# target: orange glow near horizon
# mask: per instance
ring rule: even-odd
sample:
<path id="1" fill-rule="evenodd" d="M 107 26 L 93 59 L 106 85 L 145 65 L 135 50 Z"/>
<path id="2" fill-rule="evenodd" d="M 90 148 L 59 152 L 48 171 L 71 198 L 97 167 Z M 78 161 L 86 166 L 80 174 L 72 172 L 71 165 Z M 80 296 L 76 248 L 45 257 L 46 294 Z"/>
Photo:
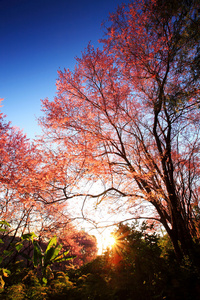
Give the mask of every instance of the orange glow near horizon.
<path id="1" fill-rule="evenodd" d="M 99 249 L 98 253 L 99 255 L 103 254 L 104 251 L 109 248 L 110 249 L 115 246 L 116 241 L 115 237 L 109 232 L 106 232 L 102 234 L 100 238 L 98 238 L 98 249 Z"/>
<path id="2" fill-rule="evenodd" d="M 114 233 L 106 232 L 108 233 L 104 233 L 104 235 L 100 238 L 102 239 L 98 239 L 98 246 L 99 250 L 98 254 L 101 255 L 107 249 L 113 249 L 114 252 L 120 253 L 125 244 L 124 238 L 128 235 L 128 232 L 122 233 L 118 232 L 113 234 Z"/>
<path id="3" fill-rule="evenodd" d="M 115 237 L 111 234 L 107 235 L 104 237 L 104 248 L 111 248 L 115 245 L 116 241 Z"/>

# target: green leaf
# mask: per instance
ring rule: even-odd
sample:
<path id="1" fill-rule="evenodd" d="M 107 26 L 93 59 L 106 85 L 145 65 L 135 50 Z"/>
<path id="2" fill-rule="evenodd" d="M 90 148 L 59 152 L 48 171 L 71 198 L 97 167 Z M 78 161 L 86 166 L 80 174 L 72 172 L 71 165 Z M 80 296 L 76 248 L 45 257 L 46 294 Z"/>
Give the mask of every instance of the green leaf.
<path id="1" fill-rule="evenodd" d="M 60 252 L 62 248 L 62 244 L 58 245 L 55 249 L 54 254 L 52 258 L 52 260 L 57 257 Z"/>
<path id="2" fill-rule="evenodd" d="M 1 275 L 0 276 L 0 289 L 3 289 L 5 284 L 5 283 Z"/>
<path id="3" fill-rule="evenodd" d="M 2 273 L 4 277 L 8 277 L 11 273 L 8 269 L 6 269 L 2 268 Z"/>
<path id="4" fill-rule="evenodd" d="M 51 263 L 51 262 L 53 258 L 54 256 L 55 258 L 55 250 L 57 250 L 53 247 L 51 247 L 46 253 L 45 251 L 44 260 L 44 265 L 46 266 Z"/>
<path id="5" fill-rule="evenodd" d="M 10 224 L 4 220 L 2 221 L 0 221 L 1 226 L 2 225 L 5 225 L 9 227 L 10 227 Z"/>
<path id="6" fill-rule="evenodd" d="M 2 239 L 0 239 L 0 244 L 4 243 Z"/>
<path id="7" fill-rule="evenodd" d="M 71 257 L 66 257 L 60 258 L 60 257 L 55 259 L 54 262 L 59 262 L 71 260 L 77 257 L 75 256 L 69 256 Z"/>
<path id="8" fill-rule="evenodd" d="M 33 263 L 34 267 L 37 267 L 38 265 L 42 265 L 42 260 L 40 254 L 38 254 L 38 252 L 35 248 L 34 250 L 33 259 Z"/>
<path id="9" fill-rule="evenodd" d="M 58 263 L 58 260 L 63 259 L 67 256 L 65 255 L 68 255 L 69 251 L 70 250 L 63 252 L 63 253 L 56 257 L 54 261 L 57 261 Z"/>
<path id="10" fill-rule="evenodd" d="M 8 229 L 1 228 L 0 226 L 0 232 L 6 232 L 7 230 Z"/>
<path id="11" fill-rule="evenodd" d="M 57 244 L 57 238 L 55 235 L 54 237 L 50 239 L 46 249 L 45 253 L 47 253 L 49 249 L 53 246 L 56 246 Z"/>
<path id="12" fill-rule="evenodd" d="M 20 242 L 16 244 L 15 243 L 15 247 L 18 252 L 23 248 L 23 244 Z"/>
<path id="13" fill-rule="evenodd" d="M 21 239 L 24 240 L 31 240 L 33 243 L 33 241 L 34 236 L 36 238 L 37 237 L 34 232 L 30 232 L 32 233 L 28 233 L 21 236 Z"/>
<path id="14" fill-rule="evenodd" d="M 65 257 L 69 252 L 69 250 L 66 251 L 62 253 Z"/>
<path id="15" fill-rule="evenodd" d="M 3 253 L 5 256 L 10 256 L 13 252 L 13 250 L 9 251 L 8 250 L 4 250 Z"/>
<path id="16" fill-rule="evenodd" d="M 51 247 L 47 252 L 46 250 L 44 260 L 44 265 L 46 265 L 46 266 L 53 263 L 55 259 L 58 255 L 62 248 L 62 244 L 55 247 Z"/>
<path id="17" fill-rule="evenodd" d="M 39 245 L 36 241 L 33 241 L 34 250 L 33 255 L 33 263 L 36 268 L 38 265 L 42 265 L 42 261 L 43 255 L 42 251 Z"/>
<path id="18" fill-rule="evenodd" d="M 47 280 L 44 276 L 42 279 L 42 280 L 45 285 L 47 284 Z"/>

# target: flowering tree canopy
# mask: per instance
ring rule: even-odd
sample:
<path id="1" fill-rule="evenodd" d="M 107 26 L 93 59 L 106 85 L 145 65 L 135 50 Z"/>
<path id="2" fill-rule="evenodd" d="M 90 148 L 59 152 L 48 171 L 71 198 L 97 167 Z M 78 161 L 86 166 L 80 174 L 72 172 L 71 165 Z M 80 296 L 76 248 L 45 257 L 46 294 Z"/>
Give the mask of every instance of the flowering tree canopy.
<path id="1" fill-rule="evenodd" d="M 48 167 L 58 175 L 55 179 L 59 186 L 63 186 L 64 198 L 68 199 L 76 195 L 80 195 L 80 180 L 93 182 L 102 181 L 102 191 L 97 194 L 87 193 L 91 196 L 106 201 L 107 197 L 126 197 L 132 205 L 138 201 L 151 204 L 155 212 L 154 217 L 164 226 L 172 241 L 177 256 L 180 260 L 185 255 L 192 255 L 194 242 L 198 235 L 196 224 L 198 220 L 197 211 L 199 203 L 199 174 L 200 170 L 199 153 L 199 124 L 200 120 L 199 99 L 199 6 L 198 1 L 188 1 L 190 2 L 143 0 L 120 6 L 117 11 L 111 15 L 106 37 L 102 40 L 103 50 L 95 49 L 89 44 L 81 58 L 77 58 L 77 63 L 74 71 L 66 70 L 58 72 L 57 95 L 53 101 L 42 100 L 45 115 L 40 121 L 46 131 L 46 142 L 57 143 L 57 151 L 54 147 L 48 153 L 49 157 L 54 155 L 55 165 Z"/>

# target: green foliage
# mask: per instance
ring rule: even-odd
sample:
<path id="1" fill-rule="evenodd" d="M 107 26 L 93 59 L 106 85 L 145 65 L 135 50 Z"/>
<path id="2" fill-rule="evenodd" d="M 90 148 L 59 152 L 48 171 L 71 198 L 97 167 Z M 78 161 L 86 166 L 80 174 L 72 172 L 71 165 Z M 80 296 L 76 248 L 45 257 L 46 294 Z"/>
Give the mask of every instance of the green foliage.
<path id="1" fill-rule="evenodd" d="M 19 283 L 14 285 L 13 285 L 9 287 L 8 287 L 7 291 L 6 296 L 4 299 L 9 300 L 21 300 L 26 299 L 25 289 L 25 285 L 21 283 Z"/>
<path id="2" fill-rule="evenodd" d="M 200 287 L 200 279 L 198 271 L 193 269 L 192 264 L 189 258 L 185 258 L 185 262 L 181 266 L 176 262 L 173 250 L 166 236 L 162 237 L 156 235 L 153 228 L 150 228 L 144 224 L 139 229 L 135 224 L 131 225 L 120 225 L 117 231 L 114 233 L 118 240 L 120 247 L 115 247 L 107 252 L 90 263 L 85 265 L 77 271 L 72 271 L 68 274 L 76 287 L 73 291 L 73 299 L 113 299 L 117 300 L 130 299 L 138 299 L 142 300 L 151 299 L 157 299 L 161 300 L 166 299 L 175 300 L 182 299 L 180 300 L 198 299 L 198 287 Z"/>
<path id="3" fill-rule="evenodd" d="M 152 300 L 156 299 L 161 300 L 167 299 L 172 300 L 198 300 L 200 284 L 200 275 L 197 269 L 195 269 L 189 257 L 185 257 L 181 266 L 176 262 L 172 246 L 167 236 L 159 237 L 154 231 L 153 227 L 149 227 L 144 224 L 140 227 L 136 224 L 126 225 L 121 224 L 114 234 L 118 242 L 118 246 L 106 251 L 103 255 L 99 256 L 94 260 L 78 269 L 68 269 L 68 273 L 52 271 L 51 264 L 56 261 L 63 260 L 63 256 L 68 255 L 68 251 L 60 255 L 61 247 L 57 245 L 57 240 L 54 236 L 49 242 L 45 251 L 41 249 L 31 235 L 25 237 L 34 242 L 38 260 L 35 260 L 35 267 L 31 270 L 28 268 L 22 268 L 17 264 L 11 268 L 11 274 L 4 269 L 3 271 L 5 284 L 0 296 L 2 300 L 12 299 L 55 300 L 67 299 L 72 300 L 122 300 L 127 299 Z"/>
<path id="4" fill-rule="evenodd" d="M 68 299 L 69 293 L 70 295 L 70 290 L 73 289 L 73 283 L 70 281 L 68 276 L 63 272 L 56 272 L 54 280 L 51 281 L 50 289 L 51 291 L 49 294 L 49 298 L 52 299 Z"/>
<path id="5" fill-rule="evenodd" d="M 33 263 L 36 268 L 38 265 L 44 268 L 45 268 L 50 265 L 51 265 L 56 262 L 60 262 L 72 259 L 75 257 L 73 256 L 70 257 L 66 255 L 70 254 L 69 253 L 69 251 L 66 251 L 59 255 L 60 252 L 62 248 L 62 245 L 57 245 L 57 237 L 55 236 L 52 238 L 51 238 L 48 244 L 45 252 L 43 252 L 37 241 L 33 241 L 34 250 L 33 259 Z"/>
<path id="6" fill-rule="evenodd" d="M 23 234 L 21 238 L 21 240 L 29 240 L 33 242 L 35 240 L 33 239 L 37 237 L 34 232 L 30 232 L 32 233 Z"/>
<path id="7" fill-rule="evenodd" d="M 4 279 L 9 276 L 11 272 L 7 269 L 3 268 L 0 268 L 0 293 L 4 288 L 5 284 L 5 280 Z M 10 224 L 4 220 L 2 221 L 0 221 L 0 232 L 5 232 L 7 231 L 7 227 L 10 227 Z M 3 253 L 4 254 L 0 256 L 0 265 L 2 262 L 6 257 L 11 255 L 12 253 L 12 251 L 10 251 L 4 250 Z M 2 239 L 0 239 L 0 243 L 2 244 L 4 243 Z M 4 227 L 6 228 L 3 228 Z"/>
<path id="8" fill-rule="evenodd" d="M 3 250 L 3 253 L 0 258 L 0 263 L 15 253 L 17 253 L 27 260 L 32 262 L 34 269 L 30 270 L 25 268 L 21 268 L 19 262 L 15 263 L 9 263 L 9 266 L 12 272 L 4 268 L 0 268 L 0 291 L 2 299 L 12 299 L 50 299 L 47 293 L 48 289 L 46 285 L 52 281 L 52 289 L 51 294 L 56 295 L 57 292 L 62 293 L 69 288 L 71 284 L 65 274 L 60 282 L 57 277 L 57 281 L 53 281 L 54 277 L 53 271 L 51 270 L 51 266 L 56 262 L 60 262 L 72 259 L 75 256 L 69 256 L 69 251 L 61 252 L 63 246 L 57 244 L 57 237 L 55 236 L 49 240 L 48 244 L 44 252 L 36 239 L 38 237 L 33 233 L 27 233 L 22 236 L 19 242 L 12 243 L 10 250 Z M 31 256 L 24 253 L 24 247 L 27 241 L 31 242 L 33 249 L 33 255 Z M 8 229 L 2 227 L 9 226 L 9 224 L 5 221 L 0 221 L 2 233 Z M 6 282 L 4 278 L 10 276 L 10 277 Z M 3 243 L 2 239 L 0 242 Z"/>
<path id="9" fill-rule="evenodd" d="M 58 263 L 64 261 L 70 260 L 74 258 L 74 256 L 68 256 L 69 252 L 70 251 L 65 251 L 61 253 L 60 253 L 62 249 L 62 245 L 57 245 L 57 237 L 55 236 L 50 239 L 48 243 L 47 247 L 45 251 L 43 251 L 39 244 L 37 240 L 34 240 L 35 234 L 33 233 L 29 233 L 31 234 L 27 234 L 22 237 L 23 240 L 28 240 L 32 241 L 33 247 L 33 256 L 29 257 L 23 253 L 21 255 L 28 259 L 32 261 L 34 267 L 37 268 L 41 268 L 42 276 L 42 282 L 45 286 L 53 277 L 53 273 L 51 269 L 52 265 L 57 262 Z"/>
<path id="10" fill-rule="evenodd" d="M 16 295 L 19 291 L 21 294 L 19 299 L 31 299 L 35 300 L 60 299 L 68 299 L 69 292 L 73 287 L 72 281 L 71 283 L 68 277 L 65 273 L 61 272 L 55 272 L 54 275 L 56 277 L 49 282 L 48 286 L 45 286 L 38 277 L 37 270 L 29 270 L 28 268 L 18 269 L 16 273 L 9 278 L 10 282 L 7 282 L 7 287 L 1 294 L 0 299 L 14 299 L 12 300 L 18 299 Z"/>
<path id="11" fill-rule="evenodd" d="M 7 227 L 10 227 L 10 224 L 4 220 L 2 221 L 0 221 L 0 232 L 6 232 L 8 230 Z M 4 259 L 5 260 L 6 257 L 11 255 L 13 253 L 12 251 L 8 251 L 4 250 L 2 255 L 0 257 L 0 265 Z M 0 240 L 0 244 L 4 244 L 3 240 L 1 238 Z"/>
<path id="12" fill-rule="evenodd" d="M 39 286 L 35 287 L 27 288 L 26 295 L 27 298 L 25 299 L 40 300 L 45 300 L 49 299 L 48 294 L 48 288 L 47 288 L 43 286 Z"/>
<path id="13" fill-rule="evenodd" d="M 3 228 L 3 226 L 8 227 L 10 227 L 10 225 L 7 221 L 3 220 L 4 221 L 0 221 L 0 232 L 4 232 L 7 231 L 7 228 Z"/>
<path id="14" fill-rule="evenodd" d="M 23 277 L 22 281 L 24 284 L 30 286 L 28 287 L 36 286 L 34 287 L 40 286 L 40 283 L 36 273 L 34 270 L 27 270 L 27 272 L 25 272 L 25 276 Z"/>
<path id="15" fill-rule="evenodd" d="M 9 270 L 2 268 L 0 268 L 0 293 L 4 288 L 5 283 L 4 279 L 9 276 L 11 272 Z"/>

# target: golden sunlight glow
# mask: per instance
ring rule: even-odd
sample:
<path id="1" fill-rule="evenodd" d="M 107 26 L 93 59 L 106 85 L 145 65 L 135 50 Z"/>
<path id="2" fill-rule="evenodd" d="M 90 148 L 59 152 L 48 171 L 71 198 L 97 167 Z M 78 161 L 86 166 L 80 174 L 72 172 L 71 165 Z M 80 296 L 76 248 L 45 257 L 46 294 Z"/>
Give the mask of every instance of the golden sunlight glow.
<path id="1" fill-rule="evenodd" d="M 123 231 L 125 230 L 120 229 L 118 232 L 111 233 L 110 231 L 107 231 L 101 234 L 101 237 L 97 239 L 98 243 L 98 250 L 99 248 L 98 254 L 100 255 L 104 253 L 107 249 L 112 249 L 114 253 L 118 253 L 120 255 L 121 252 L 122 254 L 123 249 L 125 246 L 126 242 L 125 240 L 130 231 L 127 230 Z"/>
<path id="2" fill-rule="evenodd" d="M 98 250 L 99 248 L 98 254 L 100 255 L 108 248 L 110 249 L 115 245 L 116 241 L 115 237 L 109 232 L 107 232 L 103 234 L 97 239 L 98 241 Z"/>
<path id="3" fill-rule="evenodd" d="M 107 236 L 105 236 L 103 243 L 104 248 L 111 248 L 116 242 L 116 240 L 114 236 L 110 234 Z"/>

